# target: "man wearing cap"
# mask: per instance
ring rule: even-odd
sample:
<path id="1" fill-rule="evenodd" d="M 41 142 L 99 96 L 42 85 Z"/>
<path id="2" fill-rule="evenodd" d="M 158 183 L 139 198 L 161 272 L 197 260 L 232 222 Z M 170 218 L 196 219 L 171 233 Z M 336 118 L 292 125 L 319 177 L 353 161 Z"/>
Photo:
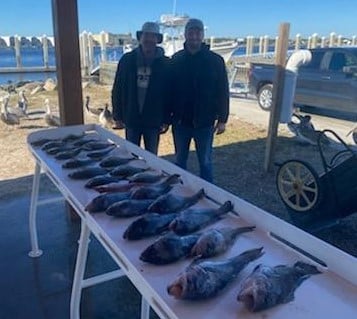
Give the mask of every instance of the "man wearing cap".
<path id="1" fill-rule="evenodd" d="M 167 106 L 168 98 L 168 68 L 169 58 L 165 57 L 163 49 L 156 45 L 162 42 L 163 37 L 159 30 L 159 24 L 152 22 L 146 22 L 137 33 L 137 38 L 139 42 L 139 47 L 123 55 L 119 62 L 115 77 L 112 93 L 113 116 L 116 124 L 114 128 L 120 129 L 125 127 L 126 139 L 139 146 L 142 137 L 144 141 L 145 149 L 157 155 L 160 133 L 166 132 L 168 128 L 168 110 Z"/>
<path id="2" fill-rule="evenodd" d="M 200 177 L 212 183 L 213 178 L 211 157 L 214 131 L 218 134 L 224 133 L 229 111 L 229 97 L 228 80 L 224 61 L 222 57 L 209 50 L 209 46 L 203 43 L 204 35 L 204 29 L 202 21 L 197 19 L 189 19 L 185 27 L 185 38 L 184 49 L 174 54 L 171 62 L 172 90 L 171 99 L 172 127 L 176 157 L 176 165 L 186 169 L 190 143 L 193 138 L 200 167 Z"/>

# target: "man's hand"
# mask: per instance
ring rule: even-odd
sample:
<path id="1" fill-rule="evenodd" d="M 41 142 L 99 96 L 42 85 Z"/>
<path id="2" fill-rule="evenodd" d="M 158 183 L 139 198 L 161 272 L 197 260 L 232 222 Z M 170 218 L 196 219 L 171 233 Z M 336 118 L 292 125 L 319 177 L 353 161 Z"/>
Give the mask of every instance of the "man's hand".
<path id="1" fill-rule="evenodd" d="M 167 124 L 163 124 L 160 126 L 160 130 L 159 132 L 160 134 L 164 134 L 168 131 L 169 127 L 169 125 Z"/>
<path id="2" fill-rule="evenodd" d="M 217 122 L 214 128 L 214 130 L 217 135 L 221 134 L 225 131 L 226 127 L 226 124 L 221 122 Z"/>
<path id="3" fill-rule="evenodd" d="M 113 123 L 115 123 L 113 127 L 111 128 L 116 129 L 124 129 L 125 127 L 125 125 L 122 120 L 118 120 Z"/>

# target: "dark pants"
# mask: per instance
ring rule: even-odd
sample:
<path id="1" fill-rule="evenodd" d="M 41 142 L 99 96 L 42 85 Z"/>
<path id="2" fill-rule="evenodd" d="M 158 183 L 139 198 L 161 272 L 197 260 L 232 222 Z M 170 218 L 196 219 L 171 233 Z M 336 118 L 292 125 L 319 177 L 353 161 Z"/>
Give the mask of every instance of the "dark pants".
<path id="1" fill-rule="evenodd" d="M 176 164 L 182 168 L 186 170 L 189 150 L 191 139 L 193 139 L 195 144 L 196 153 L 198 158 L 200 169 L 200 177 L 210 182 L 214 181 L 213 180 L 212 169 L 212 155 L 213 133 L 213 126 L 209 127 L 201 128 L 194 128 L 186 127 L 181 125 L 175 124 L 172 128 L 174 142 L 175 148 L 176 160 Z"/>
<path id="2" fill-rule="evenodd" d="M 141 140 L 142 136 L 143 137 L 145 149 L 146 150 L 157 155 L 158 150 L 159 138 L 159 128 L 126 128 L 126 139 L 131 142 L 139 146 L 140 146 Z"/>

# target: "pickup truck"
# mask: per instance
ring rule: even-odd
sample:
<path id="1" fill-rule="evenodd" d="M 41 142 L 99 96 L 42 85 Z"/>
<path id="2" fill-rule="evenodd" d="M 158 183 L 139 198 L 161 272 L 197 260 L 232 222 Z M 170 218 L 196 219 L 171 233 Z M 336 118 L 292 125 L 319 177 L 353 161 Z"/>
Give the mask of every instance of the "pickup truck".
<path id="1" fill-rule="evenodd" d="M 335 111 L 351 114 L 355 119 L 357 115 L 357 47 L 336 47 L 332 48 L 323 48 L 311 49 L 312 57 L 311 61 L 307 64 L 299 67 L 294 102 L 294 106 L 311 106 L 320 109 Z M 249 73 L 249 91 L 257 96 L 258 102 L 260 107 L 265 110 L 270 110 L 272 103 L 272 91 L 275 74 L 275 65 L 261 64 L 252 64 Z"/>

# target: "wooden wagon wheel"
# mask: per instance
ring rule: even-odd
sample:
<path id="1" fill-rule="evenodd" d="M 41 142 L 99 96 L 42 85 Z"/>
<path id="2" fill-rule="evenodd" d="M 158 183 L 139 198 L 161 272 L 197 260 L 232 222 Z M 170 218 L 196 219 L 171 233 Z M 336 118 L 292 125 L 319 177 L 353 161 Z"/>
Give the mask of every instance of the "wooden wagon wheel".
<path id="1" fill-rule="evenodd" d="M 312 167 L 307 163 L 297 160 L 290 160 L 282 164 L 279 169 L 277 175 L 277 186 L 280 196 L 285 204 L 296 212 L 305 213 L 313 210 L 319 202 L 320 194 L 320 184 L 318 175 Z"/>

